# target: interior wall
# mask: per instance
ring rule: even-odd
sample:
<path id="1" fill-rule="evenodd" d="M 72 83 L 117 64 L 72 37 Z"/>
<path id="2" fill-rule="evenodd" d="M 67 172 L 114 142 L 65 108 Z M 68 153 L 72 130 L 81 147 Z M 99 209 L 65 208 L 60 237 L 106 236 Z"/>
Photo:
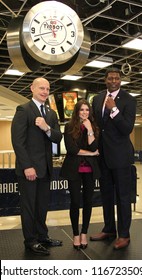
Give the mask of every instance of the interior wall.
<path id="1" fill-rule="evenodd" d="M 130 135 L 131 142 L 133 143 L 134 149 L 135 147 L 135 127 Z"/>
<path id="2" fill-rule="evenodd" d="M 142 127 L 136 127 L 135 130 L 135 150 L 142 150 Z"/>
<path id="3" fill-rule="evenodd" d="M 10 165 L 15 163 L 15 155 L 16 154 L 9 152 L 13 150 L 12 144 L 11 141 L 11 121 L 0 121 L 0 154 L 0 165 L 3 167 L 5 167 L 6 164 L 6 167 L 11 167 Z"/>

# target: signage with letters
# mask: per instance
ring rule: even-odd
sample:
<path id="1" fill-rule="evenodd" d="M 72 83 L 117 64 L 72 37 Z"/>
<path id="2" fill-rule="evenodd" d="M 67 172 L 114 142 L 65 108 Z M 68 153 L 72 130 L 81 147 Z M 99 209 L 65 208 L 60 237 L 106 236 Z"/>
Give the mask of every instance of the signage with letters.
<path id="1" fill-rule="evenodd" d="M 18 186 L 17 179 L 15 172 L 15 169 L 0 169 L 0 216 L 7 216 L 20 215 L 20 205 L 19 201 L 20 195 L 18 190 Z M 70 208 L 70 197 L 68 187 L 68 181 L 63 179 L 59 178 L 60 167 L 54 167 L 53 170 L 53 177 L 51 181 L 50 190 L 50 200 L 49 209 L 50 211 L 61 210 L 65 210 Z M 94 188 L 93 205 L 93 207 L 102 205 L 101 197 L 100 188 L 98 180 L 96 180 Z M 136 203 L 136 187 L 133 183 L 132 196 L 132 203 Z M 80 207 L 82 205 L 82 201 L 81 203 Z"/>

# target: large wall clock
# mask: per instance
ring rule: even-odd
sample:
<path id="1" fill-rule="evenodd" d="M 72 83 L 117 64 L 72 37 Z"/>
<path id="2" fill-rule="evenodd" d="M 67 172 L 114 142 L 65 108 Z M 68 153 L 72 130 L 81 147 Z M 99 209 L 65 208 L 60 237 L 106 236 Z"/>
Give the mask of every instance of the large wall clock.
<path id="1" fill-rule="evenodd" d="M 62 3 L 55 1 L 45 1 L 38 4 L 32 7 L 26 15 L 23 22 L 22 30 L 22 34 L 23 40 L 25 47 L 31 56 L 36 59 L 40 62 L 45 64 L 54 65 L 58 65 L 66 62 L 76 54 L 80 48 L 82 44 L 84 36 L 84 31 L 82 23 L 75 11 L 68 6 Z"/>

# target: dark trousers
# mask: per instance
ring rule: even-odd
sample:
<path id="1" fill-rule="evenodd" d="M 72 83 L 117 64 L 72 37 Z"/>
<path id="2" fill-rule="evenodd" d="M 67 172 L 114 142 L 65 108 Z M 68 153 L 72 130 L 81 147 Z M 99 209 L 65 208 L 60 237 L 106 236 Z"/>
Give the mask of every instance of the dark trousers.
<path id="1" fill-rule="evenodd" d="M 105 232 L 114 233 L 116 232 L 115 215 L 115 210 L 114 205 L 116 199 L 117 211 L 117 226 L 118 236 L 124 238 L 129 237 L 130 233 L 129 232 L 131 221 L 131 166 L 129 166 L 125 168 L 113 169 L 109 169 L 106 165 L 104 161 L 102 161 L 101 164 L 101 170 L 100 189 L 101 191 L 103 208 L 104 220 L 105 225 L 102 231 Z"/>
<path id="2" fill-rule="evenodd" d="M 81 189 L 81 185 L 83 186 L 82 191 L 82 226 L 81 233 L 82 233 L 86 234 L 87 232 L 90 220 L 92 208 L 92 202 L 94 187 L 94 182 L 92 173 L 80 173 L 80 179 L 78 180 L 73 181 L 69 180 L 69 188 L 71 201 L 70 206 L 70 216 L 73 232 L 74 236 L 79 235 L 79 212 L 81 197 L 81 192 L 80 194 Z"/>
<path id="3" fill-rule="evenodd" d="M 50 190 L 50 182 L 48 178 L 37 179 L 34 181 L 29 181 L 27 180 L 23 177 L 18 177 L 18 183 L 20 194 L 21 217 L 21 218 L 23 234 L 25 239 L 25 243 L 33 243 L 37 241 L 38 239 L 41 240 L 46 237 L 47 237 L 48 233 L 48 229 L 45 222 L 48 209 L 49 196 Z"/>

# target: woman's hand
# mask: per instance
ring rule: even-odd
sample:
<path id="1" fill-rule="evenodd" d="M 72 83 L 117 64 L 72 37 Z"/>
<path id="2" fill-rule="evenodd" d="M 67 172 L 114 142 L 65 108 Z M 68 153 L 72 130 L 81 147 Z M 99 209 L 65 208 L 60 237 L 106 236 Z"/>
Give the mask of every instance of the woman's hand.
<path id="1" fill-rule="evenodd" d="M 94 152 L 86 150 L 80 149 L 78 153 L 78 155 L 83 156 L 98 156 L 99 154 L 99 150 L 98 149 L 95 151 Z"/>
<path id="2" fill-rule="evenodd" d="M 92 127 L 91 123 L 89 119 L 84 119 L 86 120 L 82 120 L 84 121 L 82 122 L 84 126 L 85 126 L 89 133 L 90 130 L 91 131 L 92 131 Z"/>
<path id="3" fill-rule="evenodd" d="M 93 153 L 93 156 L 98 156 L 99 155 L 99 151 L 98 148 L 95 152 L 91 152 Z"/>

